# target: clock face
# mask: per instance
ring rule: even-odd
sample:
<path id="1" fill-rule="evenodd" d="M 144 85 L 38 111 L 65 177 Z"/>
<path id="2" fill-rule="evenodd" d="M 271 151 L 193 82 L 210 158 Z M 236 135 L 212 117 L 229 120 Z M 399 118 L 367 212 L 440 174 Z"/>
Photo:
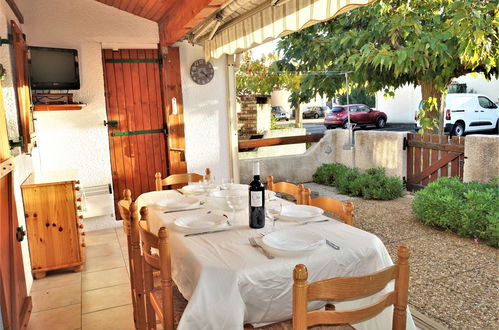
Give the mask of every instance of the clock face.
<path id="1" fill-rule="evenodd" d="M 196 84 L 204 85 L 210 82 L 213 78 L 214 74 L 214 70 L 212 64 L 209 62 L 205 62 L 205 60 L 203 59 L 199 59 L 194 62 L 191 66 L 190 73 L 191 77 Z"/>

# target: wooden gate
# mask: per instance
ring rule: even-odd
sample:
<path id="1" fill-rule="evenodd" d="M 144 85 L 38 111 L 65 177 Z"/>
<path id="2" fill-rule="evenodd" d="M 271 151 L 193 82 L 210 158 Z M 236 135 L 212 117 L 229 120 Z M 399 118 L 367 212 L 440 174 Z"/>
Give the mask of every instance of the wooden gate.
<path id="1" fill-rule="evenodd" d="M 115 203 L 121 198 L 122 191 L 127 188 L 132 190 L 134 198 L 143 193 L 155 190 L 155 172 L 161 172 L 163 176 L 167 176 L 167 133 L 161 91 L 160 61 L 158 50 L 150 49 L 137 49 L 113 51 L 105 49 L 103 54 L 107 114 L 107 120 Z M 119 213 L 116 207 L 116 215 L 119 219 Z"/>
<path id="2" fill-rule="evenodd" d="M 441 135 L 422 135 L 409 133 L 405 145 L 407 149 L 407 188 L 410 190 L 416 190 L 421 189 L 430 183 L 441 177 L 459 177 L 463 180 L 464 158 L 464 151 L 465 137 L 452 137 Z"/>

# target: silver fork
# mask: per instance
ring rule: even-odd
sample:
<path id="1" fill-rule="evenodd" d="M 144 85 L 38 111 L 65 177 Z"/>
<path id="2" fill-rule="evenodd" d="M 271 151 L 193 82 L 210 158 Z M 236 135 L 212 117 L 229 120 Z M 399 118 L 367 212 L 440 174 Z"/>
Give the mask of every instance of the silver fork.
<path id="1" fill-rule="evenodd" d="M 267 251 L 260 245 L 259 245 L 253 237 L 249 237 L 248 239 L 252 247 L 261 249 L 261 250 L 265 256 L 269 259 L 274 259 L 274 256 L 272 255 Z"/>

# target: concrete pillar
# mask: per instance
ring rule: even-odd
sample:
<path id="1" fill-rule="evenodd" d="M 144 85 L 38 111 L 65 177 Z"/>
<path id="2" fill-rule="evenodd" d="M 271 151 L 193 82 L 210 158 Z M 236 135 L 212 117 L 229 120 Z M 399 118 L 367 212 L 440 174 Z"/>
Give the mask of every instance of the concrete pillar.
<path id="1" fill-rule="evenodd" d="M 465 137 L 465 152 L 464 175 L 463 182 L 478 181 L 483 183 L 488 182 L 491 178 L 499 176 L 499 136 L 487 135 L 469 135 Z"/>

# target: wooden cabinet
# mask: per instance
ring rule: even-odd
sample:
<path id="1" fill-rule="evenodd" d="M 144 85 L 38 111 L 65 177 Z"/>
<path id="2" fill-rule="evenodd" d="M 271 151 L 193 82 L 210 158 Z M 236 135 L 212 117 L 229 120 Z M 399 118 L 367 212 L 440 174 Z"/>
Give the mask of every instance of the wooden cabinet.
<path id="1" fill-rule="evenodd" d="M 81 270 L 84 263 L 84 245 L 85 247 L 82 218 L 79 214 L 81 208 L 77 194 L 79 182 L 76 178 L 76 171 L 63 171 L 59 172 L 49 172 L 41 174 L 31 174 L 21 186 L 22 190 L 32 270 L 36 279 L 46 276 L 46 271 L 63 268 L 73 267 L 75 271 Z"/>

